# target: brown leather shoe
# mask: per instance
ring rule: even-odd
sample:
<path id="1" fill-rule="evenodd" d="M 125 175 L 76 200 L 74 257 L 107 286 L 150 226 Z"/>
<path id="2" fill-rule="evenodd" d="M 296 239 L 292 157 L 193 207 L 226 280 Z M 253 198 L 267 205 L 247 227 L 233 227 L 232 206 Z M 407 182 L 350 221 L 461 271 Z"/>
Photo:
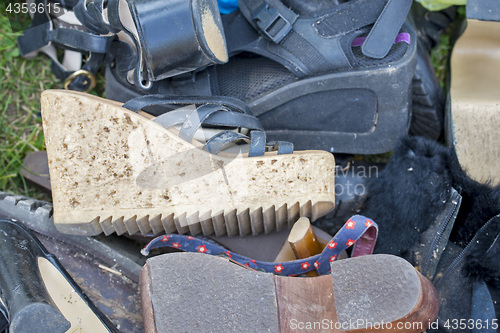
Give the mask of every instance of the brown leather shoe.
<path id="1" fill-rule="evenodd" d="M 223 258 L 194 253 L 171 253 L 149 259 L 141 272 L 141 295 L 146 332 L 192 332 L 196 330 L 234 332 L 250 331 L 267 332 L 286 332 L 310 330 L 336 332 L 422 332 L 436 318 L 439 306 L 435 290 L 431 283 L 402 258 L 390 255 L 372 255 L 341 260 L 331 263 L 332 275 L 311 278 L 303 277 L 285 277 L 250 270 L 234 264 Z"/>

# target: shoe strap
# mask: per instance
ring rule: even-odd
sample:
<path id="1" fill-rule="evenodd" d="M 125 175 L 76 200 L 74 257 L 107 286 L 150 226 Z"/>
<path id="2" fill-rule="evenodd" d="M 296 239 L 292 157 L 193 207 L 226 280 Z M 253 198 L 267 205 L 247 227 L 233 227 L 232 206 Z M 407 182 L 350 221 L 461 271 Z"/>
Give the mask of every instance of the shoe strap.
<path id="1" fill-rule="evenodd" d="M 420 240 L 413 250 L 413 263 L 416 267 L 420 267 L 420 273 L 432 281 L 436 275 L 437 269 L 442 257 L 446 250 L 455 221 L 458 215 L 462 200 L 461 195 L 452 187 L 448 198 L 444 204 L 443 210 L 438 214 L 430 226 L 420 236 Z"/>
<path id="2" fill-rule="evenodd" d="M 210 138 L 206 143 L 203 149 L 204 149 L 213 154 L 218 154 L 223 147 L 229 143 L 241 140 L 246 141 L 249 145 L 248 157 L 254 157 L 263 156 L 270 146 L 270 150 L 277 151 L 277 155 L 288 154 L 292 154 L 294 150 L 293 143 L 283 141 L 279 141 L 273 144 L 270 143 L 266 144 L 266 135 L 264 131 L 252 130 L 249 137 L 240 133 L 232 131 L 224 131 L 217 134 Z"/>
<path id="3" fill-rule="evenodd" d="M 175 125 L 182 124 L 178 135 L 186 141 L 191 142 L 195 134 L 202 125 L 207 125 L 221 127 L 246 128 L 251 130 L 250 137 L 233 131 L 223 131 L 208 139 L 203 149 L 215 155 L 227 144 L 241 140 L 245 140 L 250 144 L 249 157 L 262 156 L 266 151 L 266 136 L 260 121 L 252 115 L 246 104 L 233 98 L 221 97 L 170 97 L 163 95 L 143 95 L 127 102 L 122 106 L 136 113 L 147 106 L 156 105 L 188 105 L 193 104 L 200 105 L 194 110 L 177 110 L 169 111 L 157 117 L 153 121 L 167 128 Z M 279 142 L 276 146 L 279 154 L 293 154 L 293 144 L 286 142 Z"/>
<path id="4" fill-rule="evenodd" d="M 384 58 L 390 50 L 394 41 L 407 17 L 413 1 L 411 0 L 388 0 L 381 14 L 380 14 L 362 46 L 362 52 L 367 56 L 378 59 Z"/>
<path id="5" fill-rule="evenodd" d="M 233 131 L 227 130 L 218 133 L 214 135 L 209 139 L 208 139 L 203 148 L 205 150 L 212 154 L 218 154 L 227 144 L 241 140 L 243 140 L 250 144 L 250 138 L 247 136 Z"/>
<path id="6" fill-rule="evenodd" d="M 199 105 L 209 103 L 218 104 L 226 107 L 234 111 L 241 112 L 247 114 L 252 115 L 252 112 L 244 102 L 235 98 L 224 96 L 171 96 L 159 94 L 153 94 L 149 95 L 144 95 L 132 99 L 123 104 L 123 107 L 135 112 L 138 112 L 149 106 L 156 105 L 170 105 L 183 106 L 193 104 Z"/>
<path id="7" fill-rule="evenodd" d="M 203 123 L 209 125 L 215 126 L 238 127 L 259 130 L 263 130 L 261 123 L 256 117 L 227 109 L 225 106 L 209 104 L 203 105 L 207 107 L 210 105 L 214 110 L 210 114 L 203 118 Z M 183 109 L 169 111 L 155 118 L 153 121 L 167 128 L 184 123 L 191 117 L 195 116 L 197 120 L 202 117 L 201 113 L 206 113 L 206 110 L 202 112 L 203 107 L 200 107 L 194 111 Z M 190 141 L 187 137 L 185 140 Z"/>
<path id="8" fill-rule="evenodd" d="M 120 0 L 93 0 L 91 1 L 80 1 L 78 6 L 75 8 L 76 14 L 82 24 L 90 31 L 96 35 L 111 35 L 116 42 L 116 34 L 121 31 L 129 37 L 133 44 L 133 47 L 129 45 L 126 47 L 120 43 L 120 51 L 126 50 L 126 52 L 122 52 L 118 58 L 120 63 L 134 64 L 131 69 L 135 69 L 133 75 L 134 85 L 147 92 L 152 86 L 152 83 L 147 72 L 146 65 L 144 59 L 144 51 L 143 46 L 135 34 L 124 26 L 121 21 L 119 13 Z M 129 11 L 135 21 L 137 19 L 137 11 L 135 7 L 136 3 L 127 2 Z M 116 50 L 110 50 L 112 54 L 116 54 Z M 107 15 L 103 14 L 106 7 Z M 108 22 L 105 21 L 104 16 L 107 17 Z"/>
<path id="9" fill-rule="evenodd" d="M 278 141 L 274 146 L 275 148 L 273 149 L 277 150 L 277 154 L 279 155 L 284 154 L 289 154 L 293 152 L 294 148 L 294 147 L 293 143 L 285 141 Z"/>
<path id="10" fill-rule="evenodd" d="M 117 25 L 118 5 L 118 1 L 113 1 L 94 0 L 92 1 L 79 1 L 74 8 L 75 15 L 78 19 L 88 30 L 97 35 L 105 35 L 109 33 L 118 33 L 122 27 L 120 22 L 118 28 Z M 103 20 L 103 14 L 105 7 L 108 9 L 108 17 L 111 23 L 109 24 Z"/>
<path id="11" fill-rule="evenodd" d="M 288 34 L 292 29 L 294 24 L 298 17 L 292 10 L 287 7 L 279 0 L 239 0 L 239 6 L 243 14 L 254 28 L 261 32 L 267 38 L 275 43 L 280 43 Z"/>
<path id="12" fill-rule="evenodd" d="M 100 36 L 77 29 L 58 27 L 53 18 L 44 11 L 40 12 L 36 11 L 34 15 L 31 23 L 27 30 L 18 38 L 18 45 L 21 55 L 23 56 L 33 52 L 38 51 L 52 42 L 64 48 L 84 52 L 106 53 L 109 47 L 112 37 L 108 36 Z M 47 0 L 35 0 L 36 6 L 44 6 L 44 8 L 49 8 Z"/>
<path id="13" fill-rule="evenodd" d="M 222 17 L 224 25 L 229 57 L 244 52 L 256 54 L 270 59 L 282 65 L 299 78 L 308 76 L 318 72 L 324 72 L 333 67 L 325 57 L 311 42 L 306 39 L 301 37 L 294 29 L 290 30 L 282 40 L 278 43 L 275 42 L 262 36 L 263 32 L 259 33 L 259 28 L 256 29 L 243 14 L 244 8 L 240 7 L 241 12 L 239 12 Z M 344 67 L 350 66 L 346 60 L 335 66 Z M 340 49 L 335 51 L 338 53 Z"/>
<path id="14" fill-rule="evenodd" d="M 35 11 L 30 25 L 18 39 L 18 47 L 21 55 L 26 57 L 36 52 L 41 52 L 47 55 L 52 61 L 52 71 L 60 80 L 65 82 L 65 86 L 70 89 L 82 91 L 86 91 L 92 88 L 91 86 L 95 74 L 103 62 L 113 36 L 98 36 L 88 32 L 82 27 L 77 26 L 73 27 L 65 27 L 69 24 L 61 24 L 59 19 L 55 16 L 50 16 L 45 9 L 44 11 Z M 76 51 L 80 53 L 90 53 L 87 61 L 83 64 L 78 64 L 78 75 L 74 75 L 75 69 L 71 70 L 58 60 L 54 45 L 62 48 L 66 50 Z M 61 12 L 59 16 L 66 12 L 71 10 L 71 3 L 66 1 L 64 5 L 56 7 L 49 6 L 49 0 L 35 0 L 36 8 L 58 8 Z M 72 80 L 67 81 L 68 77 Z"/>
<path id="15" fill-rule="evenodd" d="M 244 51 L 255 53 L 271 59 L 283 65 L 297 76 L 302 77 L 339 68 L 351 67 L 345 55 L 345 49 L 350 47 L 349 42 L 343 38 L 364 27 L 373 25 L 370 32 L 363 45 L 362 52 L 367 56 L 374 58 L 384 58 L 391 48 L 403 24 L 411 6 L 412 0 L 352 0 L 335 6 L 327 12 L 314 17 L 299 16 L 285 6 L 278 0 L 238 0 L 241 14 L 229 16 L 225 21 L 225 28 L 229 55 Z"/>
<path id="16" fill-rule="evenodd" d="M 377 224 L 372 220 L 360 215 L 355 215 L 348 220 L 332 239 L 320 254 L 304 259 L 300 259 L 287 262 L 270 262 L 258 261 L 235 253 L 213 241 L 205 238 L 174 234 L 159 236 L 149 242 L 141 252 L 146 257 L 152 249 L 166 247 L 176 248 L 188 252 L 198 252 L 213 255 L 220 255 L 228 257 L 232 260 L 253 269 L 276 274 L 290 276 L 300 275 L 315 270 L 321 275 L 330 273 L 330 263 L 336 260 L 343 251 L 352 246 L 353 246 L 352 257 L 372 254 L 377 237 L 378 229 Z"/>

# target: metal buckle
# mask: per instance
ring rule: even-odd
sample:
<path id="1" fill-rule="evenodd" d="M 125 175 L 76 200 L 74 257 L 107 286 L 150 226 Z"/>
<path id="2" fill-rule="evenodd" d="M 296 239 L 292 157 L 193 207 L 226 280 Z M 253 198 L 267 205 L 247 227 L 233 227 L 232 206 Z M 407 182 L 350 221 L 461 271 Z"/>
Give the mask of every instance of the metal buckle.
<path id="1" fill-rule="evenodd" d="M 280 12 L 273 7 L 271 7 L 269 3 L 265 3 L 258 11 L 256 15 L 254 15 L 254 19 L 257 25 L 265 35 L 275 43 L 279 43 L 292 29 L 292 23 L 285 18 Z M 272 30 L 278 26 L 280 24 L 283 26 L 277 31 L 272 34 Z"/>
<path id="2" fill-rule="evenodd" d="M 96 80 L 95 76 L 92 72 L 85 70 L 81 69 L 74 72 L 65 79 L 64 84 L 64 89 L 69 90 L 69 86 L 73 81 L 75 79 L 80 76 L 86 76 L 90 82 L 86 81 L 83 82 L 84 85 L 88 85 L 87 89 L 83 92 L 87 92 L 94 88 L 96 84 Z"/>

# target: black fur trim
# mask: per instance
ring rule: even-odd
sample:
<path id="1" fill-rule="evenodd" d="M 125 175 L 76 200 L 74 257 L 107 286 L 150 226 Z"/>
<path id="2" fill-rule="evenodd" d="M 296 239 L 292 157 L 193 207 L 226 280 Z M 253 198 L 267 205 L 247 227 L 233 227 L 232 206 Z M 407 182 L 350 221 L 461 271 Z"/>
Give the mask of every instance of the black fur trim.
<path id="1" fill-rule="evenodd" d="M 421 233 L 426 230 L 442 209 L 451 185 L 451 177 L 446 167 L 450 151 L 433 141 L 419 137 L 403 137 L 399 143 L 384 169 L 379 173 L 379 177 L 368 180 L 367 186 L 368 198 L 361 213 L 375 220 L 379 226 L 379 236 L 375 252 L 392 254 L 406 257 L 418 240 Z"/>
<path id="2" fill-rule="evenodd" d="M 443 207 L 450 187 L 454 187 L 462 196 L 462 203 L 450 240 L 464 248 L 485 222 L 500 212 L 500 187 L 493 187 L 487 184 L 481 184 L 474 181 L 463 172 L 453 151 L 434 141 L 421 137 L 410 137 L 406 136 L 401 139 L 392 156 L 383 170 L 379 173 L 379 177 L 368 180 L 367 185 L 368 198 L 365 203 L 361 213 L 373 219 L 379 224 L 380 232 L 375 252 L 392 254 L 407 257 L 411 248 L 415 245 L 419 238 L 420 233 L 424 232 Z"/>

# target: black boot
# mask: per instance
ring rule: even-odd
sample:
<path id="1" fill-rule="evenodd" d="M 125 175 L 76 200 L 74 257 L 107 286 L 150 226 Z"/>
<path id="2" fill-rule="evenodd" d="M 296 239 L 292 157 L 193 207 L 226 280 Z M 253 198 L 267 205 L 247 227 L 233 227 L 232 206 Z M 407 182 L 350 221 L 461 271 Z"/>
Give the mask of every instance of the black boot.
<path id="1" fill-rule="evenodd" d="M 28 332 L 45 332 L 49 333 L 66 332 L 71 328 L 76 330 L 88 326 L 94 332 L 116 332 L 116 330 L 104 316 L 81 291 L 81 290 L 59 263 L 29 231 L 15 222 L 15 220 L 0 218 L 0 297 L 5 306 L 9 323 L 9 333 Z"/>
<path id="2" fill-rule="evenodd" d="M 7 309 L 10 323 L 10 331 L 14 333 L 19 332 L 27 332 L 35 330 L 42 332 L 66 332 L 71 325 L 58 310 L 56 306 L 43 286 L 43 282 L 37 270 L 37 257 L 48 255 L 41 250 L 41 245 L 14 222 L 3 219 L 0 223 L 0 261 L 2 265 L 0 272 L 0 286 L 2 297 Z"/>

